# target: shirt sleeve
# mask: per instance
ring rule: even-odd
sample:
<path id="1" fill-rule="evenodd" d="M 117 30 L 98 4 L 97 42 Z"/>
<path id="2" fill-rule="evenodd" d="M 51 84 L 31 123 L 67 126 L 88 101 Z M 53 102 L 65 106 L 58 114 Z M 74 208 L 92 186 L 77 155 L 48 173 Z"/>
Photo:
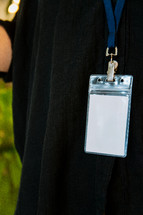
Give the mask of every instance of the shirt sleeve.
<path id="1" fill-rule="evenodd" d="M 16 16 L 12 22 L 8 21 L 6 21 L 0 20 L 0 25 L 4 27 L 7 33 L 8 34 L 12 44 L 12 48 L 14 43 L 15 30 L 16 20 Z M 12 71 L 13 65 L 12 67 L 13 63 L 13 59 L 12 61 L 8 72 L 4 72 L 0 71 L 0 78 L 1 78 L 6 82 L 12 82 Z"/>

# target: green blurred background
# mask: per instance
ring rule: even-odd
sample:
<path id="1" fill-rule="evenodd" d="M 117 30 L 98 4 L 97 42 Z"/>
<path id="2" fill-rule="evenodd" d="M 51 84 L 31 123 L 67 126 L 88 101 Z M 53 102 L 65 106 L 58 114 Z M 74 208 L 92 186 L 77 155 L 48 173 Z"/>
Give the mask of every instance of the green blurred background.
<path id="1" fill-rule="evenodd" d="M 18 192 L 20 180 L 21 170 L 21 162 L 14 146 L 13 128 L 12 113 L 12 84 L 5 84 L 1 79 L 0 81 L 0 215 L 13 215 L 15 210 Z"/>
<path id="2" fill-rule="evenodd" d="M 19 186 L 20 182 L 21 170 L 22 165 L 19 157 L 14 146 L 13 126 L 12 113 L 12 83 L 7 84 L 2 81 L 2 79 L 0 79 L 0 215 L 14 215 L 14 211 L 15 211 L 18 194 Z M 8 13 L 8 8 L 10 4 L 14 2 L 14 0 L 0 0 L 0 19 L 7 20 L 12 20 L 15 14 L 14 13 L 12 14 Z M 15 1 L 18 2 L 18 0 Z"/>

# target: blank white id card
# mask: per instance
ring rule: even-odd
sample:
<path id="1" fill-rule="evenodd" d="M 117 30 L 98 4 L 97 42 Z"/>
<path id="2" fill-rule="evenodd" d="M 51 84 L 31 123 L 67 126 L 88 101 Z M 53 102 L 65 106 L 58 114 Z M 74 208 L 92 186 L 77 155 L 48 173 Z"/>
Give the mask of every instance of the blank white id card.
<path id="1" fill-rule="evenodd" d="M 86 131 L 85 142 L 85 152 L 88 153 L 103 155 L 123 157 L 126 157 L 127 153 L 127 149 L 129 132 L 129 124 L 130 116 L 132 84 L 132 76 L 116 76 L 115 82 L 111 83 L 106 81 L 106 76 L 102 75 L 97 75 L 95 76 L 91 76 L 90 78 L 89 93 L 87 111 Z"/>

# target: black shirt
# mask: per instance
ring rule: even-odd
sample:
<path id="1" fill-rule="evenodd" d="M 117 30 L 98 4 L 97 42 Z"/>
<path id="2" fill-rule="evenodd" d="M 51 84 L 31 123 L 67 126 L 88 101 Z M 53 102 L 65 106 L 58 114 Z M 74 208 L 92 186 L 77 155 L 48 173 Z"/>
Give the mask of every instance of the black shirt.
<path id="1" fill-rule="evenodd" d="M 56 1 L 40 0 L 39 2 L 34 0 L 23 0 L 17 18 L 13 57 L 13 110 L 14 122 L 15 144 L 21 158 L 23 166 L 22 171 L 21 182 L 15 215 L 103 215 L 104 211 L 108 215 L 126 215 L 143 214 L 143 183 L 142 179 L 143 175 L 143 113 L 142 109 L 143 77 L 142 69 L 143 65 L 143 44 L 142 40 L 143 36 L 143 2 L 136 0 L 127 0 L 124 9 L 119 28 L 118 39 L 118 44 L 119 54 L 117 58 L 119 65 L 118 74 L 130 74 L 134 76 L 132 104 L 128 150 L 128 154 L 126 158 L 116 158 L 104 156 L 85 154 L 84 149 L 85 125 L 86 118 L 87 98 L 89 76 L 92 74 L 105 74 L 107 69 L 107 63 L 105 58 L 105 54 L 108 32 L 104 8 L 102 0 L 66 0 Z"/>

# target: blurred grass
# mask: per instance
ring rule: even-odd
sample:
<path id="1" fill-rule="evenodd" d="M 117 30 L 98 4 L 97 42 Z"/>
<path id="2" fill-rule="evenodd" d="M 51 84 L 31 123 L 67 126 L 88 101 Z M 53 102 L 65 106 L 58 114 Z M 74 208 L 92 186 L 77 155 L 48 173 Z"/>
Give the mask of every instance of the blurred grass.
<path id="1" fill-rule="evenodd" d="M 10 84 L 5 84 L 0 78 L 0 215 L 13 215 L 15 210 L 17 198 L 19 187 L 21 171 L 21 163 L 18 155 L 14 146 L 13 128 L 12 111 L 12 85 Z"/>

